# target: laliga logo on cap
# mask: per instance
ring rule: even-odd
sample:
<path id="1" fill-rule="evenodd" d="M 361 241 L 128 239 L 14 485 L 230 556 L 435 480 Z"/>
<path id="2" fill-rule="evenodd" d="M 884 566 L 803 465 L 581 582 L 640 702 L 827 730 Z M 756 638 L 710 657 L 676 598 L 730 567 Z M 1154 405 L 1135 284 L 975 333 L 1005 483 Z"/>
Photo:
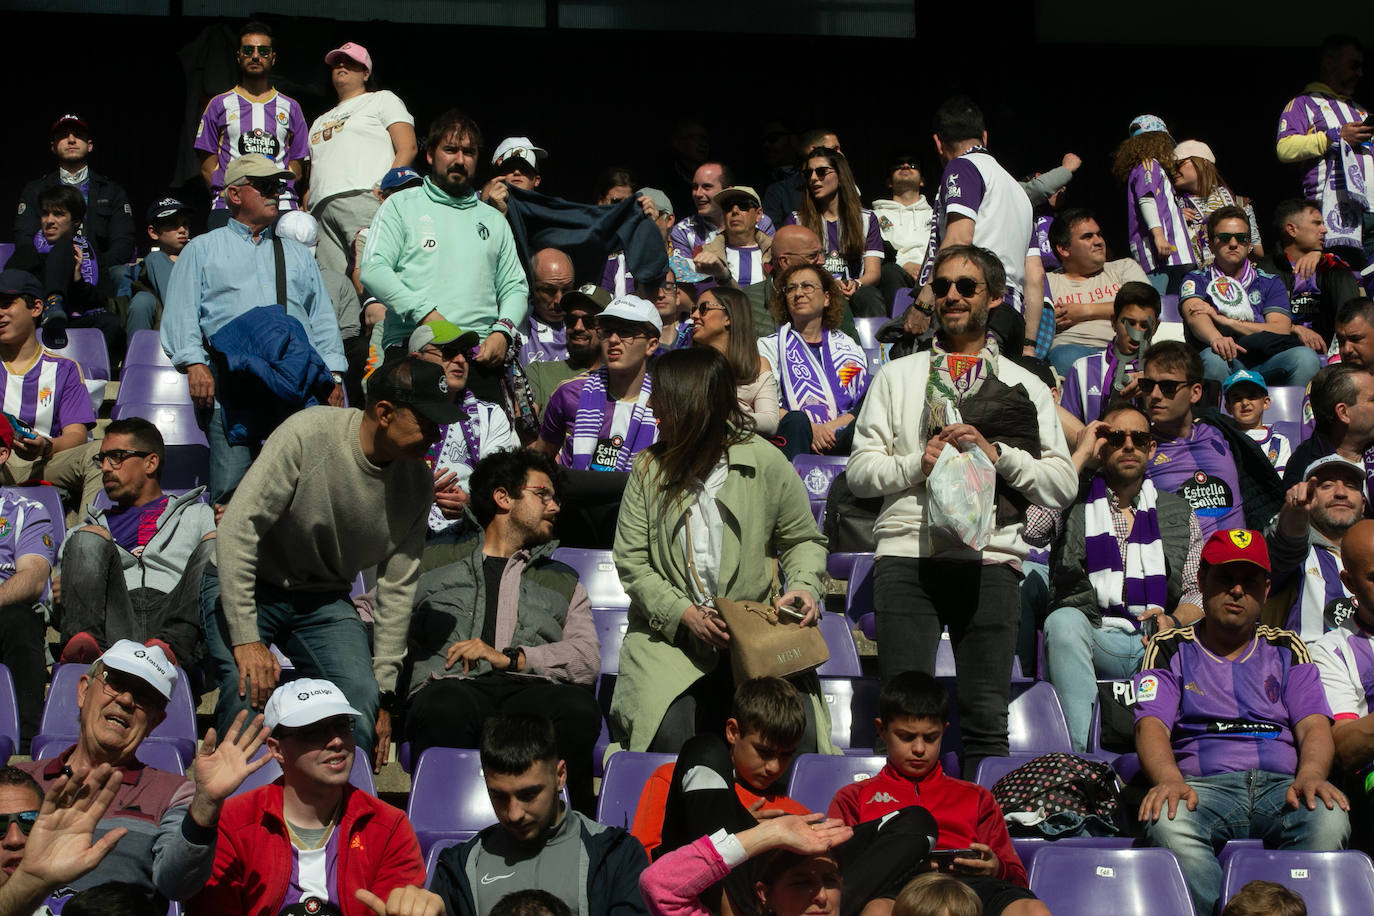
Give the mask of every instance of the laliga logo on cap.
<path id="1" fill-rule="evenodd" d="M 1251 544 L 1252 536 L 1248 530 L 1243 530 L 1237 529 L 1229 532 L 1230 539 L 1238 548 L 1243 549 L 1247 548 Z"/>
<path id="2" fill-rule="evenodd" d="M 134 656 L 141 659 L 146 658 L 147 654 L 145 650 L 140 649 L 140 650 L 135 651 Z"/>
<path id="3" fill-rule="evenodd" d="M 326 689 L 321 689 L 308 692 L 303 691 L 297 694 L 298 701 L 306 701 L 314 696 L 324 695 L 328 696 L 333 694 L 333 691 Z"/>
<path id="4" fill-rule="evenodd" d="M 306 692 L 298 693 L 297 697 L 299 701 L 304 701 L 309 700 L 310 694 Z"/>

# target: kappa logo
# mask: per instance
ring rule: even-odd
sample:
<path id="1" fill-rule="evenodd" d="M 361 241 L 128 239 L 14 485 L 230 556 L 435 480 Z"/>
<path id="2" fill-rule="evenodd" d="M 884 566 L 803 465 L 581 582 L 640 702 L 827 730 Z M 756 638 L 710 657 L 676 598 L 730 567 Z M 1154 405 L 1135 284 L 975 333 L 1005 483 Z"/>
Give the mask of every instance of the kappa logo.
<path id="1" fill-rule="evenodd" d="M 349 849 L 364 850 L 365 848 L 361 839 L 361 836 L 356 835 L 352 838 Z"/>
<path id="2" fill-rule="evenodd" d="M 884 803 L 897 803 L 898 799 L 886 791 L 879 791 L 872 796 L 869 800 L 869 804 Z"/>
<path id="3" fill-rule="evenodd" d="M 508 874 L 492 876 L 488 873 L 484 873 L 480 880 L 481 885 L 485 886 L 507 878 L 511 877 L 515 874 L 513 872 Z"/>

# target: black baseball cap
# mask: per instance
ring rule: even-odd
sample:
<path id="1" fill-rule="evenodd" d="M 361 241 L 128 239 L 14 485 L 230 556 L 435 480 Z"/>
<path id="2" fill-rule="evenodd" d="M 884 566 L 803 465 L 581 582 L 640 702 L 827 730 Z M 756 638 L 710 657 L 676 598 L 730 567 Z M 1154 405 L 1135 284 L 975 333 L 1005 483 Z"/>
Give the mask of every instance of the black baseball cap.
<path id="1" fill-rule="evenodd" d="M 179 213 L 189 213 L 192 209 L 174 197 L 164 197 L 148 207 L 147 214 L 147 220 L 150 225 L 162 220 L 166 219 Z"/>
<path id="2" fill-rule="evenodd" d="M 35 276 L 27 271 L 16 269 L 0 270 L 0 296 L 11 297 L 19 295 L 25 295 L 38 299 L 43 298 L 43 288 Z"/>
<path id="3" fill-rule="evenodd" d="M 443 367 L 419 358 L 404 355 L 387 361 L 369 378 L 368 391 L 369 401 L 386 401 L 407 406 L 435 423 L 450 424 L 457 422 L 466 413 L 452 398 Z"/>

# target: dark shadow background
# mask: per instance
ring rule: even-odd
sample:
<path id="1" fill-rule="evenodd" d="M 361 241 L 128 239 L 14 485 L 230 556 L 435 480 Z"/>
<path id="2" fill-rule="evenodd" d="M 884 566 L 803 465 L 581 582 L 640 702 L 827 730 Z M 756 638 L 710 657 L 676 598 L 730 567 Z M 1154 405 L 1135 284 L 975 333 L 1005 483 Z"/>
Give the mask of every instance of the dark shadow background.
<path id="1" fill-rule="evenodd" d="M 867 201 L 886 194 L 883 167 L 893 152 L 913 148 L 927 163 L 926 196 L 937 179 L 929 116 L 946 95 L 965 91 L 985 109 L 992 151 L 1017 176 L 1050 169 L 1071 149 L 1085 160 L 1065 203 L 1095 207 L 1115 257 L 1124 256 L 1125 192 L 1110 177 L 1110 155 L 1133 116 L 1147 111 L 1164 117 L 1176 137 L 1205 139 L 1234 191 L 1253 198 L 1265 224 L 1276 202 L 1299 191 L 1297 173 L 1276 162 L 1274 136 L 1281 108 L 1315 75 L 1314 53 L 1305 48 L 1035 42 L 1047 11 L 1031 7 L 989 10 L 974 49 L 959 5 L 918 11 L 918 40 L 688 32 L 675 33 L 440 26 L 264 16 L 275 32 L 277 86 L 303 103 L 307 124 L 335 102 L 322 55 L 348 40 L 361 41 L 372 53 L 378 85 L 398 93 L 415 117 L 422 146 L 428 120 L 451 105 L 463 108 L 479 122 L 486 139 L 479 177 L 484 180 L 491 150 L 504 135 L 525 135 L 550 151 L 541 191 L 577 200 L 591 200 L 594 175 L 608 164 L 628 165 L 642 184 L 657 183 L 680 201 L 686 188 L 668 185 L 671 125 L 682 116 L 696 117 L 709 127 L 713 158 L 722 158 L 761 193 L 770 179 L 762 165 L 761 143 L 767 121 L 780 120 L 799 130 L 822 124 L 838 131 Z M 89 121 L 95 138 L 92 167 L 126 186 L 140 226 L 147 203 L 172 190 L 197 207 L 208 206 L 203 185 L 173 187 L 187 84 L 177 52 L 207 27 L 220 22 L 236 31 L 241 20 L 6 12 L 10 47 L 0 198 L 12 207 L 23 183 L 53 168 L 47 130 L 60 114 L 73 110 Z M 11 239 L 11 220 L 3 220 L 0 239 Z"/>

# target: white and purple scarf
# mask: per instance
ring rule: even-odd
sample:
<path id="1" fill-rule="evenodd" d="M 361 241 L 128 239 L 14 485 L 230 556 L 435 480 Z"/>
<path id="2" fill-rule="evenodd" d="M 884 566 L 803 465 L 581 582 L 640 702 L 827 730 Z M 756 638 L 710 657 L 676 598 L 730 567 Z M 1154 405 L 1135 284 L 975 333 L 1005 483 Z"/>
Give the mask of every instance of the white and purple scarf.
<path id="1" fill-rule="evenodd" d="M 829 422 L 849 410 L 861 397 L 868 384 L 867 356 L 859 345 L 842 332 L 827 330 L 823 332 L 821 354 L 817 353 L 787 322 L 778 329 L 775 354 L 768 354 L 776 367 L 783 387 L 784 405 L 787 409 L 804 411 L 815 423 Z"/>
<path id="2" fill-rule="evenodd" d="M 97 286 L 99 279 L 99 271 L 93 247 L 85 236 L 77 233 L 70 242 L 80 248 L 82 256 L 80 271 L 82 280 L 92 286 Z M 36 251 L 42 255 L 52 251 L 54 247 L 46 240 L 41 231 L 34 235 L 34 246 Z"/>
<path id="3" fill-rule="evenodd" d="M 571 468 L 579 470 L 589 469 L 607 419 L 607 411 L 615 409 L 607 397 L 608 371 L 604 366 L 590 373 L 579 397 L 576 416 L 573 423 Z M 652 378 L 646 373 L 633 409 L 628 427 L 616 455 L 613 471 L 628 471 L 635 454 L 653 444 L 657 437 L 657 423 L 648 407 Z"/>
<path id="4" fill-rule="evenodd" d="M 1150 607 L 1165 607 L 1168 591 L 1166 565 L 1156 509 L 1156 491 L 1150 479 L 1144 480 L 1137 501 L 1134 522 L 1127 540 L 1124 562 L 1113 524 L 1110 497 L 1105 480 L 1099 475 L 1093 480 L 1085 505 L 1085 562 L 1089 581 L 1096 593 L 1098 607 L 1107 615 L 1137 620 Z"/>
<path id="5" fill-rule="evenodd" d="M 1362 213 L 1370 208 L 1369 184 L 1372 176 L 1365 174 L 1370 165 L 1370 155 L 1366 152 L 1357 150 L 1339 137 L 1334 142 L 1340 147 L 1335 157 L 1329 153 L 1325 168 L 1320 171 L 1320 204 L 1327 230 L 1324 242 L 1326 248 L 1345 246 L 1362 248 Z M 1327 96 L 1313 93 L 1309 98 L 1320 109 L 1326 124 L 1340 124 L 1345 122 L 1344 111 L 1337 111 L 1334 104 L 1337 100 Z M 1358 114 L 1352 105 L 1347 101 L 1340 106 Z"/>

